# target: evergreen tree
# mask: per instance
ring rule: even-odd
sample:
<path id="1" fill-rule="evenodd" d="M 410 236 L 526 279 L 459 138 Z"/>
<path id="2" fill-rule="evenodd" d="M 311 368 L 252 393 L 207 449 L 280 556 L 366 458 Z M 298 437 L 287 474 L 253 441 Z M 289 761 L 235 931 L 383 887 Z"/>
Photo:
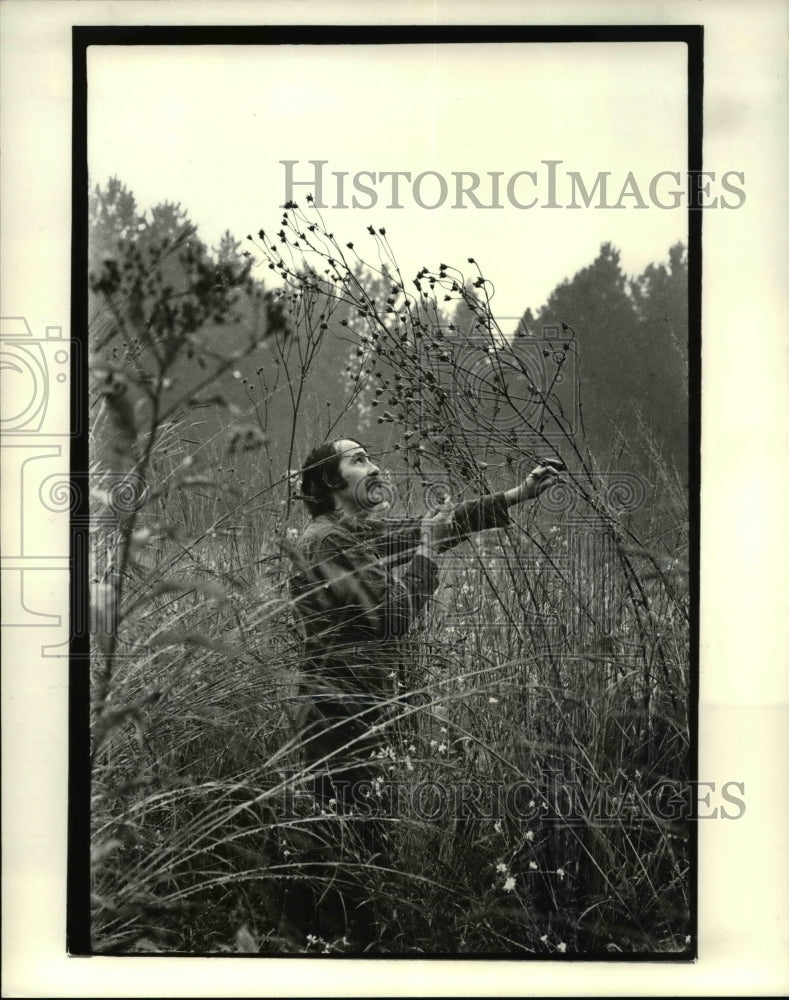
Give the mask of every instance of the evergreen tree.
<path id="1" fill-rule="evenodd" d="M 687 316 L 687 265 L 684 247 L 679 243 L 670 249 L 669 266 L 651 264 L 636 280 L 630 282 L 621 267 L 621 254 L 611 243 L 603 243 L 594 262 L 557 286 L 536 316 L 528 309 L 520 321 L 519 333 L 554 331 L 558 337 L 565 323 L 576 336 L 580 378 L 579 386 L 584 425 L 593 454 L 602 465 L 621 461 L 621 434 L 626 434 L 629 447 L 639 448 L 637 429 L 642 420 L 664 454 L 683 470 L 687 461 L 687 381 L 686 370 Z"/>

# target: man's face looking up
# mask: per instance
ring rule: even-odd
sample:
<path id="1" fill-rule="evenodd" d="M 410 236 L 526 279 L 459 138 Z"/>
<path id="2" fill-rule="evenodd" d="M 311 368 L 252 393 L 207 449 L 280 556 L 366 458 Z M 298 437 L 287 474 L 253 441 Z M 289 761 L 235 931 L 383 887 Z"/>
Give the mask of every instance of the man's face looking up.
<path id="1" fill-rule="evenodd" d="M 342 510 L 353 513 L 367 512 L 382 500 L 376 485 L 380 483 L 380 470 L 371 460 L 363 447 L 353 440 L 340 440 L 337 446 L 337 452 L 340 456 L 339 474 L 345 485 L 337 489 L 335 496 Z"/>

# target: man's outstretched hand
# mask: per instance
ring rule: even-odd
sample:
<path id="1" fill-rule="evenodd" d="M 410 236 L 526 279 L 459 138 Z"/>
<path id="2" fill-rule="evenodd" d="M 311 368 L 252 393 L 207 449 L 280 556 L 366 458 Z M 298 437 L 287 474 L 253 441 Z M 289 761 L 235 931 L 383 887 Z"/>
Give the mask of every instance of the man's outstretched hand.
<path id="1" fill-rule="evenodd" d="M 520 503 L 528 499 L 534 499 L 551 486 L 558 479 L 560 472 L 564 470 L 564 465 L 557 460 L 556 464 L 547 462 L 536 466 L 523 481 L 520 485 L 504 492 L 504 496 L 508 505 L 512 506 Z"/>
<path id="2" fill-rule="evenodd" d="M 534 499 L 556 482 L 565 467 L 561 461 L 548 459 L 542 464 L 537 465 L 518 486 L 502 493 L 506 506 L 512 506 L 529 499 Z M 419 553 L 434 558 L 443 543 L 453 537 L 456 529 L 453 518 L 455 505 L 448 502 L 440 510 L 422 517 Z"/>
<path id="3" fill-rule="evenodd" d="M 557 479 L 560 471 L 553 465 L 537 465 L 529 474 L 526 478 L 524 484 L 526 492 L 524 498 L 532 499 L 537 497 L 554 483 Z"/>

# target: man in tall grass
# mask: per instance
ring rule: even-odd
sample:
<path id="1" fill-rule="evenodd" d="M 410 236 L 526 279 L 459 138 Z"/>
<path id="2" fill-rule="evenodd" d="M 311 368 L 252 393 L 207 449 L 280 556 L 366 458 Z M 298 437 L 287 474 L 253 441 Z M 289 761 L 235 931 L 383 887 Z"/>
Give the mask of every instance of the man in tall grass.
<path id="1" fill-rule="evenodd" d="M 344 438 L 319 445 L 308 454 L 302 474 L 301 493 L 312 519 L 299 540 L 290 584 L 293 604 L 304 639 L 301 719 L 304 760 L 316 799 L 323 807 L 370 816 L 385 811 L 383 751 L 397 716 L 406 706 L 398 694 L 398 681 L 404 677 L 404 639 L 439 583 L 439 555 L 477 532 L 509 524 L 508 508 L 540 494 L 557 474 L 550 466 L 537 466 L 519 486 L 429 513 L 422 518 L 394 519 L 375 515 L 387 493 L 380 471 L 359 442 Z M 363 850 L 370 855 L 388 855 L 385 825 L 370 819 L 358 825 Z"/>

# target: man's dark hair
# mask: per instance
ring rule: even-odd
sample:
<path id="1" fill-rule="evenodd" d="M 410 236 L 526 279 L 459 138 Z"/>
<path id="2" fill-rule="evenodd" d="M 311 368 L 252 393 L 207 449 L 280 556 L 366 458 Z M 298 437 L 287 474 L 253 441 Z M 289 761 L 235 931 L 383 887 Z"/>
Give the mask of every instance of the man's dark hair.
<path id="1" fill-rule="evenodd" d="M 340 440 L 355 440 L 347 438 L 339 438 L 316 446 L 308 454 L 302 468 L 301 489 L 302 498 L 312 518 L 334 511 L 333 491 L 346 485 L 339 472 L 341 456 L 337 451 L 337 446 Z"/>

